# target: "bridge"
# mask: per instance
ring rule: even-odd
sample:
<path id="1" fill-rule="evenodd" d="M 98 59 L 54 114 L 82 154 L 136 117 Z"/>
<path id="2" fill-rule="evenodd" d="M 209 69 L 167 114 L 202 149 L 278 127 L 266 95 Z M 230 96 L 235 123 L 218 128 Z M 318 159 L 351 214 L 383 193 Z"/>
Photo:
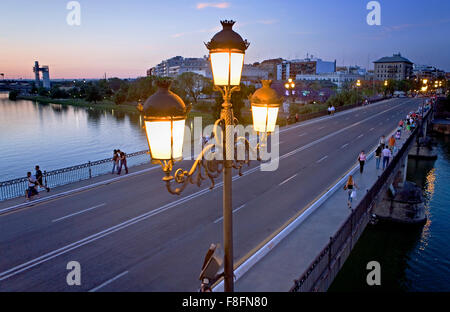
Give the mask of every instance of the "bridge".
<path id="1" fill-rule="evenodd" d="M 198 277 L 205 252 L 211 243 L 222 243 L 222 192 L 220 183 L 213 189 L 191 187 L 182 197 L 174 197 L 167 193 L 161 181 L 162 173 L 159 167 L 144 164 L 133 168 L 129 175 L 121 177 L 104 175 L 57 188 L 40 200 L 25 205 L 21 197 L 0 202 L 0 251 L 0 291 L 197 291 L 199 287 Z M 362 178 L 355 175 L 357 183 L 367 194 L 360 195 L 352 211 L 346 208 L 345 194 L 341 189 L 345 176 L 357 170 L 355 162 L 360 150 L 370 151 L 375 147 L 381 135 L 387 135 L 395 129 L 399 120 L 422 104 L 422 99 L 401 98 L 383 101 L 288 126 L 280 131 L 280 166 L 276 172 L 260 172 L 258 163 L 244 169 L 242 177 L 236 174 L 233 178 L 234 255 L 235 259 L 236 291 L 323 291 L 327 289 L 367 224 L 377 204 L 391 199 L 385 196 L 391 184 L 398 188 L 402 186 L 399 172 L 419 130 L 408 136 L 404 135 L 391 165 L 384 171 L 375 172 L 370 159 Z M 81 286 L 67 286 L 67 263 L 71 261 L 79 261 L 82 271 Z M 383 215 L 383 205 L 379 204 L 379 215 L 388 218 L 396 215 Z M 215 290 L 221 290 L 221 283 L 217 283 Z"/>

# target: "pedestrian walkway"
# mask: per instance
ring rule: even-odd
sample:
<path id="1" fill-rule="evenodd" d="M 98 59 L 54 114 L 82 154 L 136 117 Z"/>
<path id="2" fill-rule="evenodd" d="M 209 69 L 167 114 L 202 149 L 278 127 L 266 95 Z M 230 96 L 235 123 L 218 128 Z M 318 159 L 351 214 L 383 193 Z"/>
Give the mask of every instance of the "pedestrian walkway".
<path id="1" fill-rule="evenodd" d="M 5 213 L 8 208 L 12 207 L 14 208 L 10 211 L 15 210 L 14 207 L 20 208 L 32 206 L 41 202 L 69 194 L 80 192 L 89 188 L 97 187 L 134 176 L 137 174 L 142 174 L 147 172 L 153 168 L 160 168 L 160 166 L 156 166 L 149 163 L 135 166 L 130 168 L 130 173 L 125 175 L 119 175 L 110 173 L 84 180 L 52 188 L 50 192 L 42 191 L 39 194 L 40 198 L 26 202 L 25 196 L 15 198 L 3 201 L 0 201 L 0 214 Z"/>
<path id="2" fill-rule="evenodd" d="M 366 192 L 372 187 L 382 173 L 382 164 L 377 171 L 374 154 L 375 146 L 366 160 L 363 175 L 359 171 L 359 164 L 355 164 L 339 183 L 335 192 L 313 212 L 307 218 L 307 222 L 303 221 L 264 257 L 239 278 L 235 283 L 235 290 L 243 292 L 267 292 L 288 291 L 294 284 L 294 280 L 301 276 L 329 242 L 331 236 L 332 237 L 351 214 L 351 210 L 347 206 L 348 193 L 342 189 L 349 174 L 353 174 L 354 180 L 358 186 L 357 198 L 353 200 L 352 208 L 356 208 Z M 401 139 L 396 142 L 396 154 L 409 136 L 407 132 L 403 131 Z"/>

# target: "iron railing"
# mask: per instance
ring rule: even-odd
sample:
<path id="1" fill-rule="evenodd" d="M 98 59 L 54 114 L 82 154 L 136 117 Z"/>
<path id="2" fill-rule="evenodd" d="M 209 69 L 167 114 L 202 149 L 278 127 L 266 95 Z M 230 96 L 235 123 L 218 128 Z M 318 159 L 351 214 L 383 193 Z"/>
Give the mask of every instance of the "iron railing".
<path id="1" fill-rule="evenodd" d="M 352 239 L 353 235 L 358 229 L 363 218 L 367 216 L 382 188 L 386 186 L 386 183 L 398 164 L 409 150 L 410 145 L 419 131 L 422 131 L 423 124 L 423 119 L 414 130 L 394 157 L 388 166 L 352 212 L 349 217 L 330 240 L 325 247 L 313 261 L 298 280 L 294 280 L 294 286 L 289 290 L 292 292 L 306 292 L 319 291 L 317 283 L 321 278 L 331 271 L 331 267 L 333 263 L 347 246 L 349 239 Z M 429 115 L 432 110 L 428 110 L 424 118 L 424 121 Z"/>
<path id="2" fill-rule="evenodd" d="M 104 159 L 64 168 L 43 172 L 43 179 L 44 185 L 51 188 L 89 179 L 112 171 L 112 158 Z M 22 196 L 25 196 L 25 191 L 28 187 L 28 182 L 27 177 L 24 177 L 2 182 L 0 182 L 0 201 L 2 201 Z M 144 150 L 128 154 L 127 155 L 127 166 L 130 167 L 150 162 L 149 161 L 150 157 L 148 154 L 148 150 Z"/>

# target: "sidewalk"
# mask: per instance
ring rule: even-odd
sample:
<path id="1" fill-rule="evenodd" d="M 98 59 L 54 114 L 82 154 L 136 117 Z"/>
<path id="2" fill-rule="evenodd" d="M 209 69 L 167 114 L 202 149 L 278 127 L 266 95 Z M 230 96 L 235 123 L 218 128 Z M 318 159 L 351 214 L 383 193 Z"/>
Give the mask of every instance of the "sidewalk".
<path id="1" fill-rule="evenodd" d="M 351 212 L 347 205 L 347 191 L 342 190 L 345 182 L 340 181 L 335 191 L 314 211 L 283 239 L 265 256 L 235 282 L 235 290 L 242 292 L 286 292 L 294 285 L 294 280 L 300 277 L 329 242 L 330 238 L 334 235 L 349 216 Z M 373 149 L 366 160 L 363 175 L 359 171 L 359 163 L 354 166 L 348 174 L 353 174 L 354 180 L 359 188 L 357 192 L 357 198 L 353 200 L 352 208 L 356 208 L 366 192 L 370 189 L 382 172 L 382 161 L 377 171 Z M 396 142 L 396 153 L 410 135 L 404 130 L 401 139 Z"/>
<path id="2" fill-rule="evenodd" d="M 32 206 L 46 200 L 66 195 L 70 193 L 81 191 L 115 182 L 116 181 L 147 172 L 153 168 L 161 168 L 157 166 L 148 163 L 140 165 L 134 166 L 129 168 L 129 173 L 120 175 L 108 173 L 93 178 L 80 181 L 53 188 L 48 192 L 40 189 L 40 198 L 27 202 L 25 196 L 18 197 L 0 202 L 0 214 L 7 212 L 6 208 L 19 206 L 11 210 L 19 209 L 26 207 Z"/>

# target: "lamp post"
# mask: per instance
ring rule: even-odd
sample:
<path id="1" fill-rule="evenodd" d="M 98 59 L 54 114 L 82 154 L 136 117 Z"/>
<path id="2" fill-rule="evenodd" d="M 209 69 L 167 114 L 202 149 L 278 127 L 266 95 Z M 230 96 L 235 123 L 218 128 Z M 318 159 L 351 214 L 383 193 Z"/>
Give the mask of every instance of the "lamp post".
<path id="1" fill-rule="evenodd" d="M 223 148 L 213 149 L 214 144 L 208 144 L 196 158 L 189 172 L 180 168 L 172 175 L 173 166 L 174 162 L 181 160 L 185 121 L 189 109 L 185 105 L 181 98 L 169 90 L 170 82 L 163 80 L 158 82 L 159 90 L 147 100 L 143 106 L 143 111 L 147 138 L 153 163 L 159 163 L 165 173 L 163 180 L 168 191 L 172 194 L 179 195 L 189 183 L 200 185 L 202 180 L 209 178 L 211 182 L 211 190 L 214 186 L 214 180 L 223 171 L 223 232 L 224 254 L 224 291 L 229 292 L 234 291 L 233 272 L 232 199 L 232 168 L 238 169 L 240 175 L 242 166 L 249 163 L 249 159 L 238 159 L 234 152 L 234 146 L 237 141 L 245 141 L 247 147 L 251 145 L 245 137 L 235 138 L 234 124 L 237 120 L 233 114 L 231 99 L 231 93 L 239 89 L 245 51 L 250 44 L 231 29 L 235 22 L 226 20 L 221 22 L 223 29 L 214 36 L 211 41 L 205 44 L 209 51 L 215 89 L 222 94 L 223 102 L 220 117 L 214 124 L 215 137 L 220 138 L 217 134 L 220 128 L 221 139 L 216 144 Z M 266 134 L 274 131 L 278 111 L 281 101 L 270 87 L 270 82 L 263 81 L 263 87 L 255 92 L 252 98 L 252 110 L 254 129 L 263 134 L 263 138 L 267 138 Z M 216 159 L 210 160 L 205 160 L 204 156 L 206 152 L 213 153 Z M 179 184 L 178 188 L 173 188 L 171 184 Z M 259 151 L 260 143 L 255 150 Z"/>
<path id="2" fill-rule="evenodd" d="M 295 87 L 295 83 L 292 78 L 289 78 L 287 82 L 285 84 L 285 88 L 288 92 L 288 95 L 291 103 L 293 103 L 293 91 Z"/>
<path id="3" fill-rule="evenodd" d="M 361 86 L 361 82 L 359 79 L 357 80 L 355 86 L 356 84 L 357 94 L 357 103 L 355 104 L 358 104 L 359 100 L 359 89 Z"/>

